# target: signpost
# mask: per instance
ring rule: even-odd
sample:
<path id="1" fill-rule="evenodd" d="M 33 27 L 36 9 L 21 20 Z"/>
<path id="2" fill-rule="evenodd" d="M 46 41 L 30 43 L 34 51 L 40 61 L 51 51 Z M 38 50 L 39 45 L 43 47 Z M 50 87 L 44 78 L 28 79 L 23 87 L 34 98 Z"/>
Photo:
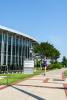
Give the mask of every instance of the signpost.
<path id="1" fill-rule="evenodd" d="M 34 65 L 34 60 L 25 60 L 24 63 L 24 69 L 23 70 L 25 74 L 32 74 L 33 73 Z"/>

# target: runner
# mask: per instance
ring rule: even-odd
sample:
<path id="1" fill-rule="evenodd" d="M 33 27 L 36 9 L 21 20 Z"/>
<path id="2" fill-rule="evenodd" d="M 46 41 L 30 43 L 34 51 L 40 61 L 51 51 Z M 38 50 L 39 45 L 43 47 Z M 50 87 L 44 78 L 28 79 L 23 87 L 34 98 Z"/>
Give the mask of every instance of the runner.
<path id="1" fill-rule="evenodd" d="M 47 60 L 46 57 L 43 61 L 44 73 L 45 76 L 46 74 L 47 64 Z"/>

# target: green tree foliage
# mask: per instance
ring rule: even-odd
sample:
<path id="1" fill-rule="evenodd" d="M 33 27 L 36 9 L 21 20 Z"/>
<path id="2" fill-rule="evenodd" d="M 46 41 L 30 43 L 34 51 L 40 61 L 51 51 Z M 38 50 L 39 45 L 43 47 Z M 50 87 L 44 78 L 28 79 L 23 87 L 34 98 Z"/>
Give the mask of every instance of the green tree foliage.
<path id="1" fill-rule="evenodd" d="M 67 58 L 64 56 L 63 55 L 62 64 L 63 66 L 67 67 Z"/>
<path id="2" fill-rule="evenodd" d="M 35 67 L 40 67 L 40 60 L 36 59 Z"/>
<path id="3" fill-rule="evenodd" d="M 56 62 L 57 60 L 60 56 L 60 52 L 55 48 L 52 49 L 51 60 L 53 60 L 53 62 Z"/>
<path id="4" fill-rule="evenodd" d="M 34 46 L 33 44 L 33 49 L 35 53 L 39 53 L 40 51 L 40 44 L 35 44 Z"/>
<path id="5" fill-rule="evenodd" d="M 46 57 L 51 59 L 51 60 L 55 61 L 59 58 L 60 54 L 60 53 L 56 48 L 55 49 L 53 45 L 47 42 L 43 42 L 34 46 L 34 51 L 35 53 L 39 53 L 39 55 L 41 55 L 45 57 L 46 55 Z"/>

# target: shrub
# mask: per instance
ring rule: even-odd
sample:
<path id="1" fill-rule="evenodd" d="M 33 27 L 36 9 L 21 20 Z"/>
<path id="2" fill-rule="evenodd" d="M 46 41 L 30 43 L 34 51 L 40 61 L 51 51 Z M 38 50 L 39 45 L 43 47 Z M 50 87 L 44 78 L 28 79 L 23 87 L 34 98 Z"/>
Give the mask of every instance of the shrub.
<path id="1" fill-rule="evenodd" d="M 40 61 L 41 60 L 37 61 L 39 60 L 36 60 L 35 67 L 40 67 Z"/>
<path id="2" fill-rule="evenodd" d="M 58 68 L 58 69 L 62 68 L 62 64 L 57 62 L 58 63 L 55 63 L 48 65 L 48 69 L 54 69 Z"/>

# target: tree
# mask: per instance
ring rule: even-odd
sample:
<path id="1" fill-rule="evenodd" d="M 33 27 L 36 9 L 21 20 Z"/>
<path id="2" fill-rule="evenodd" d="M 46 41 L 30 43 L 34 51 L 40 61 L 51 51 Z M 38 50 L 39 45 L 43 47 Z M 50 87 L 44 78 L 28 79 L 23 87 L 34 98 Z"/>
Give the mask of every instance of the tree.
<path id="1" fill-rule="evenodd" d="M 62 65 L 66 67 L 67 67 L 67 58 L 64 56 L 63 55 L 62 61 Z"/>
<path id="2" fill-rule="evenodd" d="M 55 60 L 53 61 L 56 62 L 57 60 L 60 56 L 60 52 L 55 48 L 54 47 L 52 51 L 52 55 L 51 59 Z"/>
<path id="3" fill-rule="evenodd" d="M 42 55 L 43 57 L 47 56 L 46 57 L 51 59 L 54 61 L 55 61 L 60 57 L 60 53 L 56 48 L 55 49 L 53 45 L 47 42 L 43 42 L 34 46 L 34 52 L 40 54 L 38 55 Z"/>

